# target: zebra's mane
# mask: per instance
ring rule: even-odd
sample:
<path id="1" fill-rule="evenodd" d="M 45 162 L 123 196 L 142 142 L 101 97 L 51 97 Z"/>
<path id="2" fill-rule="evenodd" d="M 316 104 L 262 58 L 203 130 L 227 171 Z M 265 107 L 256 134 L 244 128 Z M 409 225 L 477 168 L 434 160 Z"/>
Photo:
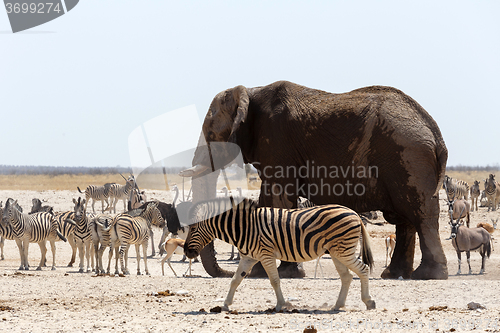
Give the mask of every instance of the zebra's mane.
<path id="1" fill-rule="evenodd" d="M 225 198 L 218 198 L 210 200 L 202 201 L 197 203 L 192 206 L 189 212 L 189 220 L 193 223 L 199 222 L 196 218 L 202 210 L 202 209 L 206 209 L 208 213 L 211 217 L 219 215 L 225 211 L 242 209 L 247 208 L 251 211 L 253 211 L 258 208 L 258 203 L 252 199 L 246 198 L 240 199 L 242 198 L 223 197 Z M 237 200 L 241 200 L 241 202 L 237 203 L 236 199 Z"/>

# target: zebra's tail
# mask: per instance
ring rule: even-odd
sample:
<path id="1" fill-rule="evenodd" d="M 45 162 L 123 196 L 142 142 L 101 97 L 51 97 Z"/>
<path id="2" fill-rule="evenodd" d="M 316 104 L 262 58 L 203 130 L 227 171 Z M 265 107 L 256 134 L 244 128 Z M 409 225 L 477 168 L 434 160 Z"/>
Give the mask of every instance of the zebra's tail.
<path id="1" fill-rule="evenodd" d="M 371 272 L 373 271 L 374 263 L 373 255 L 371 249 L 370 241 L 370 237 L 363 223 L 361 223 L 362 241 L 362 250 L 361 248 L 362 256 L 362 262 L 369 266 Z"/>
<path id="2" fill-rule="evenodd" d="M 79 187 L 77 187 L 78 191 L 83 194 L 86 192 L 82 192 Z"/>

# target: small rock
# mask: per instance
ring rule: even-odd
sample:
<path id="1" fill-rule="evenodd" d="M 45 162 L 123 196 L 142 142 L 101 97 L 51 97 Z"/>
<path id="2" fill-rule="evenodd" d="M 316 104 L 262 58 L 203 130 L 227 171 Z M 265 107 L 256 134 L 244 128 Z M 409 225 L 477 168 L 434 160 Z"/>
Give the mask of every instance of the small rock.
<path id="1" fill-rule="evenodd" d="M 204 313 L 208 312 L 203 308 L 202 307 L 199 311 L 199 312 Z"/>
<path id="2" fill-rule="evenodd" d="M 186 290 L 180 290 L 175 293 L 177 295 L 186 295 L 190 293 Z"/>
<path id="3" fill-rule="evenodd" d="M 317 333 L 317 329 L 315 327 L 309 328 L 311 327 L 306 327 L 303 332 L 304 333 Z"/>
<path id="4" fill-rule="evenodd" d="M 399 279 L 397 280 L 403 280 L 403 277 L 401 276 L 397 278 Z"/>
<path id="5" fill-rule="evenodd" d="M 467 304 L 468 308 L 468 309 L 473 310 L 481 309 L 485 309 L 485 307 L 478 303 L 474 302 L 471 302 Z"/>
<path id="6" fill-rule="evenodd" d="M 222 312 L 222 308 L 219 306 L 217 306 L 212 308 L 211 307 L 210 312 L 216 313 L 220 313 Z"/>

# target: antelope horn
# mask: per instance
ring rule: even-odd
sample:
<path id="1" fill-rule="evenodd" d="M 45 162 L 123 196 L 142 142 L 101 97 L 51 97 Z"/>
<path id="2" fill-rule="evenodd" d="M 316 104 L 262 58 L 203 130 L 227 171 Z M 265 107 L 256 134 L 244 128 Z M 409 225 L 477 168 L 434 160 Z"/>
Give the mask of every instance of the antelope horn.
<path id="1" fill-rule="evenodd" d="M 460 220 L 463 213 L 465 209 L 465 204 L 460 214 L 457 219 L 457 223 L 459 223 Z"/>

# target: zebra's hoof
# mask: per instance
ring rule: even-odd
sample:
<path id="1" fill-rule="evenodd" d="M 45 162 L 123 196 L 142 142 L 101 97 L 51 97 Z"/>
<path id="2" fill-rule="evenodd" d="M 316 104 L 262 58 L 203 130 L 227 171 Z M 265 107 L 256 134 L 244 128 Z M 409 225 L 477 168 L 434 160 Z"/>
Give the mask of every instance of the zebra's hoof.
<path id="1" fill-rule="evenodd" d="M 4 256 L 2 255 L 0 259 L 1 260 L 5 260 Z"/>
<path id="2" fill-rule="evenodd" d="M 367 310 L 371 310 L 376 309 L 376 304 L 374 300 L 369 300 L 368 302 L 367 300 L 366 307 L 367 305 Z"/>
<path id="3" fill-rule="evenodd" d="M 35 270 L 40 271 L 43 269 L 41 267 L 36 267 L 38 268 Z M 28 270 L 27 268 L 26 270 Z"/>
<path id="4" fill-rule="evenodd" d="M 51 270 L 56 270 L 56 267 L 52 267 Z"/>
<path id="5" fill-rule="evenodd" d="M 141 272 L 139 271 L 138 270 L 137 275 L 141 275 Z"/>
<path id="6" fill-rule="evenodd" d="M 81 267 L 79 270 L 79 273 L 83 273 L 84 271 L 83 267 L 82 269 Z"/>

